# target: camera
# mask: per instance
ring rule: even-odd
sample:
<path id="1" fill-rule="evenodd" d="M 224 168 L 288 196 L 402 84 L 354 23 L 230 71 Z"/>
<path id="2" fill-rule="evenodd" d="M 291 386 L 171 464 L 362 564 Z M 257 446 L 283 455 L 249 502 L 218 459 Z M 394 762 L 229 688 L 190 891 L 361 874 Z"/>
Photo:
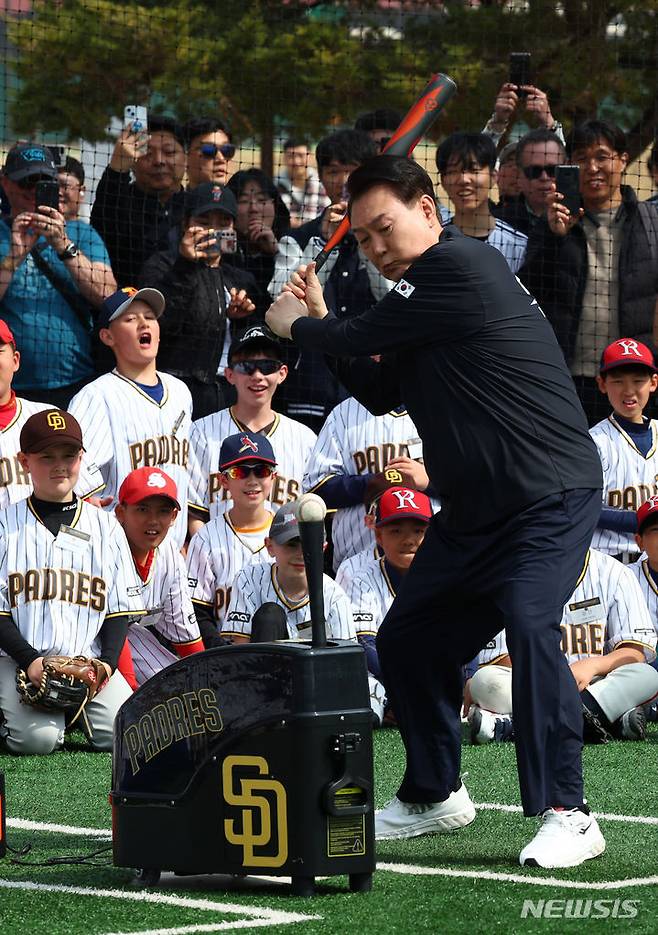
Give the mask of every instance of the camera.
<path id="1" fill-rule="evenodd" d="M 59 183 L 55 180 L 47 180 L 38 182 L 35 188 L 35 207 L 44 206 L 59 210 Z"/>
<path id="2" fill-rule="evenodd" d="M 517 94 L 519 98 L 526 98 L 527 92 L 523 90 L 521 86 L 530 84 L 530 64 L 531 54 L 528 52 L 511 52 L 509 58 L 510 65 L 509 70 L 509 82 L 517 87 Z"/>

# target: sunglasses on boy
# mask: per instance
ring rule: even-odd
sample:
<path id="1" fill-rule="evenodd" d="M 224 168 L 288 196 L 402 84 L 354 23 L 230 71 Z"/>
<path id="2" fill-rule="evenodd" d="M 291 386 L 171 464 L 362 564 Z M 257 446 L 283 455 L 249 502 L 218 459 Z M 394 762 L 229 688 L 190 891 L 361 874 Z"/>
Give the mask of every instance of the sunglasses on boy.
<path id="1" fill-rule="evenodd" d="M 539 180 L 544 172 L 550 179 L 554 178 L 557 166 L 556 164 L 547 164 L 545 165 L 531 165 L 522 167 L 522 171 L 525 177 L 529 180 Z"/>
<path id="2" fill-rule="evenodd" d="M 198 151 L 200 155 L 206 158 L 215 158 L 219 151 L 225 159 L 230 160 L 235 155 L 236 147 L 230 143 L 226 143 L 219 145 L 209 143 L 199 145 Z"/>
<path id="3" fill-rule="evenodd" d="M 264 375 L 270 375 L 280 370 L 282 366 L 282 362 L 274 359 L 257 359 L 253 360 L 247 360 L 239 361 L 232 365 L 232 369 L 239 373 L 251 376 L 258 370 Z"/>
<path id="4" fill-rule="evenodd" d="M 241 464 L 228 467 L 222 473 L 231 480 L 245 480 L 250 474 L 254 474 L 256 478 L 263 479 L 271 477 L 274 472 L 274 467 L 268 464 L 261 463 L 255 464 Z"/>

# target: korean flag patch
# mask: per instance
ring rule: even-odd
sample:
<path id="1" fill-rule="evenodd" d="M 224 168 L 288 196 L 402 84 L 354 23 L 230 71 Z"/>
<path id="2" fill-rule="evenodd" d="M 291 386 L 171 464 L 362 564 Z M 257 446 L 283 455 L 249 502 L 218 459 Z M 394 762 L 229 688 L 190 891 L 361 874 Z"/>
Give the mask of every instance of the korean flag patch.
<path id="1" fill-rule="evenodd" d="M 394 291 L 398 293 L 405 298 L 409 298 L 414 291 L 415 287 L 402 278 L 394 287 Z"/>

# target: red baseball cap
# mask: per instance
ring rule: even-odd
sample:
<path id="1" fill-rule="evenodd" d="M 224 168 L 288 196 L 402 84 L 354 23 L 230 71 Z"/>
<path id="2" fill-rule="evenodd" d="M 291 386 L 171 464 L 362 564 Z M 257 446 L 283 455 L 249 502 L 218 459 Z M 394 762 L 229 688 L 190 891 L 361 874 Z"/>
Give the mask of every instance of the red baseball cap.
<path id="1" fill-rule="evenodd" d="M 378 500 L 376 506 L 376 519 L 375 523 L 377 527 L 402 519 L 415 519 L 429 523 L 433 514 L 430 501 L 426 494 L 416 490 L 397 486 L 386 490 Z"/>
<path id="2" fill-rule="evenodd" d="M 159 496 L 170 499 L 179 510 L 180 508 L 176 485 L 173 479 L 158 467 L 150 467 L 146 466 L 135 470 L 128 474 L 122 483 L 117 496 L 120 503 L 131 505 L 139 503 L 150 497 Z"/>
<path id="3" fill-rule="evenodd" d="M 637 511 L 637 531 L 640 533 L 647 520 L 655 516 L 658 517 L 658 496 L 654 496 L 644 502 Z"/>
<path id="4" fill-rule="evenodd" d="M 658 372 L 652 351 L 644 344 L 631 338 L 621 338 L 607 346 L 603 352 L 600 364 L 600 374 L 621 366 L 643 366 L 654 372 Z"/>
<path id="5" fill-rule="evenodd" d="M 14 336 L 6 322 L 0 318 L 0 343 L 11 344 L 16 348 L 16 344 Z"/>

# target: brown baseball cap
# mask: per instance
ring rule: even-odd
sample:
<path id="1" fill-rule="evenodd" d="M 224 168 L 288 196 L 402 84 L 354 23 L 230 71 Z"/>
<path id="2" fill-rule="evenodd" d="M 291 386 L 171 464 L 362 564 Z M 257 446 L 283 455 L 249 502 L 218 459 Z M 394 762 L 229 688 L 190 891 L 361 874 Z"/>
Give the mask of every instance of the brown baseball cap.
<path id="1" fill-rule="evenodd" d="M 20 450 L 24 453 L 37 453 L 54 444 L 71 444 L 83 449 L 82 438 L 82 433 L 79 423 L 70 413 L 57 409 L 47 409 L 34 414 L 25 423 L 20 434 Z"/>

